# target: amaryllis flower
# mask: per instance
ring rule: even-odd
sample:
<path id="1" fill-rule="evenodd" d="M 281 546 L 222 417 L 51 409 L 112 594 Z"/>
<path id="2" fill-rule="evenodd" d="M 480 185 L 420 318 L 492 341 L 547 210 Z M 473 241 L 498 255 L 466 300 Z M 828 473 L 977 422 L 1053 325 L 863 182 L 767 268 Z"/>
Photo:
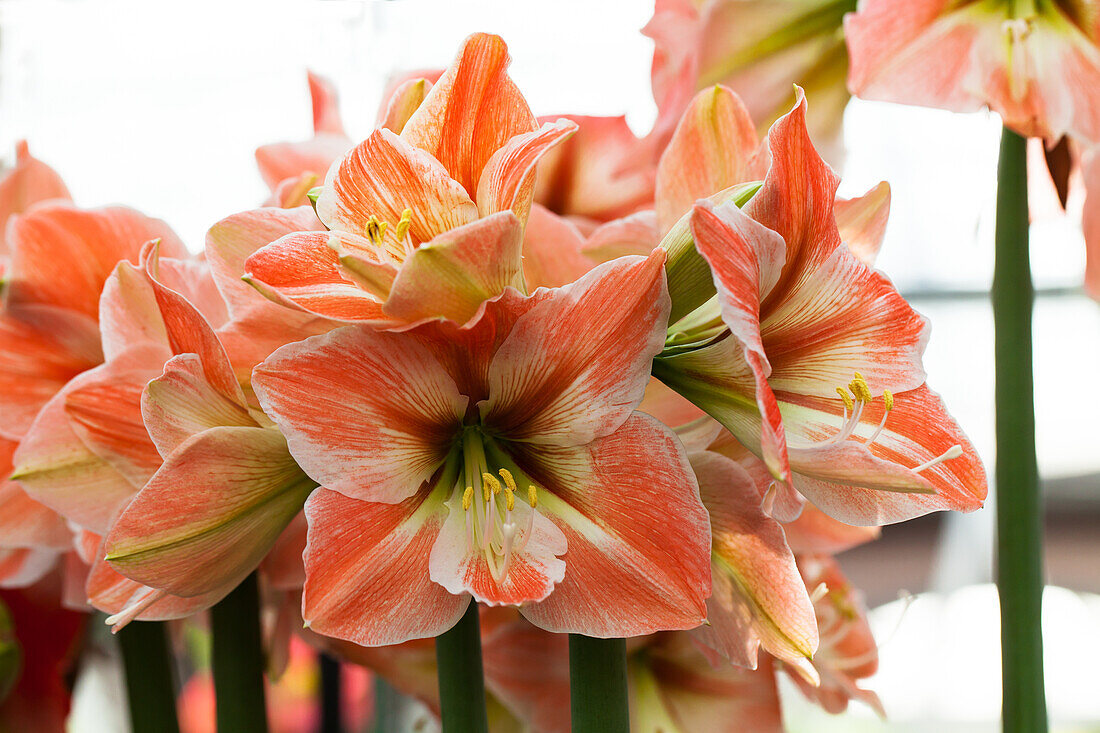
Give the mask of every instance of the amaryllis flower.
<path id="1" fill-rule="evenodd" d="M 796 517 L 799 501 L 789 490 L 792 484 L 827 513 L 846 522 L 865 525 L 889 523 L 938 509 L 972 510 L 980 506 L 987 492 L 984 470 L 967 439 L 926 384 L 920 358 L 927 338 L 926 322 L 900 297 L 886 278 L 858 260 L 841 242 L 833 212 L 838 178 L 813 150 L 806 128 L 803 100 L 769 132 L 770 167 L 762 186 L 740 210 L 736 201 L 717 205 L 704 199 L 696 203 L 690 222 L 692 248 L 681 249 L 683 261 L 671 265 L 672 318 L 666 350 L 654 361 L 654 374 L 709 413 L 766 463 L 781 488 L 770 505 L 778 518 Z M 710 270 L 691 260 L 696 250 Z"/>
<path id="2" fill-rule="evenodd" d="M 631 730 L 649 733 L 694 733 L 698 731 L 780 733 L 783 729 L 776 675 L 770 657 L 762 657 L 759 669 L 751 670 L 727 664 L 713 665 L 685 632 L 669 632 L 628 640 L 627 669 Z M 570 698 L 568 644 L 565 636 L 545 632 L 518 618 L 483 630 L 482 639 L 487 688 L 532 729 L 549 733 L 569 733 Z"/>
<path id="3" fill-rule="evenodd" d="M 819 685 L 808 685 L 801 675 L 791 675 L 805 695 L 828 712 L 836 714 L 846 710 L 850 700 L 860 700 L 885 718 L 885 713 L 878 697 L 873 691 L 860 687 L 859 681 L 874 675 L 878 668 L 878 649 L 866 617 L 862 598 L 845 577 L 835 559 L 821 555 L 799 556 L 799 568 L 812 595 L 820 632 L 821 644 L 812 662 L 820 679 Z"/>
<path id="4" fill-rule="evenodd" d="M 282 428 L 296 461 L 322 486 L 306 503 L 309 522 L 303 616 L 316 632 L 377 646 L 441 633 L 456 623 L 472 597 L 489 605 L 519 605 L 525 617 L 543 628 L 602 636 L 628 636 L 666 628 L 690 628 L 702 622 L 709 585 L 709 524 L 682 446 L 668 428 L 635 410 L 648 380 L 650 360 L 662 343 L 668 307 L 661 251 L 646 258 L 625 258 L 600 266 L 570 285 L 525 296 L 511 289 L 487 303 L 481 318 L 463 328 L 440 321 L 398 334 L 353 325 L 279 349 L 254 371 L 253 385 L 267 414 Z"/>
<path id="5" fill-rule="evenodd" d="M 316 202 L 316 212 L 329 231 L 289 234 L 252 255 L 247 262 L 250 283 L 272 300 L 328 318 L 390 326 L 443 317 L 463 324 L 475 315 L 482 302 L 512 285 L 522 287 L 521 254 L 523 228 L 532 202 L 535 166 L 542 154 L 571 134 L 575 123 L 564 120 L 539 127 L 518 89 L 506 74 L 507 48 L 499 37 L 481 34 L 469 37 L 456 59 L 398 133 L 379 128 L 332 167 Z"/>
<path id="6" fill-rule="evenodd" d="M 4 274 L 8 250 L 6 239 L 6 230 L 8 221 L 12 216 L 22 213 L 35 204 L 42 201 L 57 200 L 67 201 L 71 199 L 68 189 L 59 175 L 49 166 L 31 155 L 27 142 L 21 140 L 16 145 L 16 156 L 15 165 L 5 172 L 0 184 L 0 277 Z"/>
<path id="7" fill-rule="evenodd" d="M 1100 4 L 1094 1 L 1005 3 L 986 0 L 953 3 L 946 0 L 916 0 L 902 4 L 886 0 L 861 0 L 858 12 L 844 19 L 851 60 L 849 85 L 853 93 L 864 98 L 942 108 L 962 112 L 988 107 L 1000 114 L 1006 125 L 1023 135 L 1057 139 L 1066 133 L 1100 143 Z"/>
<path id="8" fill-rule="evenodd" d="M 848 56 L 842 31 L 843 16 L 857 6 L 854 0 L 657 0 L 654 15 L 643 31 L 655 42 L 651 83 L 659 112 L 650 140 L 661 150 L 695 92 L 720 83 L 733 89 L 745 102 L 755 127 L 763 132 L 795 102 L 793 85 L 801 85 L 812 103 L 812 114 L 808 122 L 813 138 L 826 148 L 826 157 L 835 162 L 842 156 L 841 126 L 849 95 L 846 83 Z"/>

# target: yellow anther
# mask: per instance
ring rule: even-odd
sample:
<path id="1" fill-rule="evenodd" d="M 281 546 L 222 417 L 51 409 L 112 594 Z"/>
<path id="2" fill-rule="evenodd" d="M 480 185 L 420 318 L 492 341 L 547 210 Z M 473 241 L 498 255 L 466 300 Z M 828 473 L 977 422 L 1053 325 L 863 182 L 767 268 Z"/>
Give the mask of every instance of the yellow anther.
<path id="1" fill-rule="evenodd" d="M 507 488 L 513 492 L 518 491 L 517 485 L 511 472 L 506 468 L 499 469 L 499 473 Z"/>
<path id="2" fill-rule="evenodd" d="M 515 504 L 515 499 L 514 492 L 509 488 L 505 488 L 504 491 L 506 499 L 506 504 L 507 510 L 511 511 L 514 510 Z"/>
<path id="3" fill-rule="evenodd" d="M 483 484 L 491 490 L 494 495 L 500 493 L 502 489 L 502 486 L 499 480 L 491 474 L 487 473 L 482 473 Z"/>
<path id="4" fill-rule="evenodd" d="M 375 245 L 381 245 L 385 232 L 388 227 L 387 222 L 379 220 L 376 215 L 371 215 L 365 227 L 365 232 L 368 239 Z"/>
<path id="5" fill-rule="evenodd" d="M 872 400 L 871 393 L 868 384 L 864 378 L 859 372 L 855 372 L 855 378 L 849 384 L 849 388 L 858 400 L 868 403 Z"/>
<path id="6" fill-rule="evenodd" d="M 489 501 L 491 494 L 489 487 L 483 484 L 482 487 L 483 501 L 488 502 Z"/>
<path id="7" fill-rule="evenodd" d="M 467 487 L 463 495 L 463 508 L 466 512 L 471 508 L 473 497 L 473 487 Z"/>
<path id="8" fill-rule="evenodd" d="M 854 404 L 851 396 L 845 388 L 837 386 L 836 391 L 843 401 L 846 409 L 850 411 L 854 409 Z"/>
<path id="9" fill-rule="evenodd" d="M 885 409 L 888 411 L 892 410 L 894 403 L 892 392 L 889 390 L 883 390 L 883 398 L 885 405 Z"/>
<path id="10" fill-rule="evenodd" d="M 529 484 L 528 491 L 528 498 L 530 506 L 533 508 L 537 507 L 538 502 L 537 491 L 535 486 Z"/>
<path id="11" fill-rule="evenodd" d="M 412 210 L 407 207 L 402 213 L 401 218 L 396 227 L 396 236 L 399 241 L 403 241 L 408 231 L 411 224 Z"/>

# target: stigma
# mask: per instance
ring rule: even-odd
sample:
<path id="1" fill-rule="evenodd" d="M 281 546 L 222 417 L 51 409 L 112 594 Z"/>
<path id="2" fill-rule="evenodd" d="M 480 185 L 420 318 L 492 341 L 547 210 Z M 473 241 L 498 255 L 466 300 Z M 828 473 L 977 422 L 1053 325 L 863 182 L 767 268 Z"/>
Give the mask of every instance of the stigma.
<path id="1" fill-rule="evenodd" d="M 836 391 L 843 404 L 842 424 L 838 432 L 824 441 L 821 445 L 829 445 L 842 442 L 853 438 L 867 406 L 873 403 L 875 399 L 866 380 L 861 373 L 855 372 L 854 377 L 846 387 L 837 387 Z M 870 448 L 883 432 L 894 406 L 894 394 L 888 390 L 882 390 L 883 413 L 880 422 L 870 436 L 866 438 L 865 447 Z M 957 444 L 950 447 L 943 453 L 909 470 L 918 474 L 943 462 L 960 457 L 963 453 L 962 447 Z"/>

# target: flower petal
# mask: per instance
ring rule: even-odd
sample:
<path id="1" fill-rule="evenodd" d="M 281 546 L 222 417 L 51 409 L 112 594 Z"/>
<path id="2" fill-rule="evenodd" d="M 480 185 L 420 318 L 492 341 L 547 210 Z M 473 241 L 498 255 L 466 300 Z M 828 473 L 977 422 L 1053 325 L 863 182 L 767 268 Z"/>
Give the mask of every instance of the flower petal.
<path id="1" fill-rule="evenodd" d="M 640 401 L 649 378 L 650 361 L 662 348 L 670 304 L 663 271 L 664 253 L 658 250 L 646 258 L 623 258 L 597 267 L 574 283 L 548 293 L 546 297 L 521 317 L 495 354 L 489 370 L 489 399 L 478 407 L 486 422 L 513 440 L 527 440 L 543 444 L 580 445 L 616 429 Z"/>
<path id="2" fill-rule="evenodd" d="M 56 566 L 60 554 L 57 550 L 38 548 L 0 548 L 0 588 L 21 588 L 29 586 L 35 583 Z"/>
<path id="3" fill-rule="evenodd" d="M 12 459 L 17 442 L 0 439 L 0 477 L 0 507 L 4 508 L 0 516 L 0 548 L 26 548 L 35 547 L 59 550 L 69 549 L 72 545 L 72 534 L 63 519 L 52 510 L 29 497 L 17 483 L 6 478 L 12 471 Z"/>
<path id="4" fill-rule="evenodd" d="M 277 304 L 334 320 L 358 322 L 390 321 L 383 314 L 380 300 L 357 285 L 341 267 L 336 249 L 345 245 L 349 250 L 364 251 L 361 239 L 337 232 L 296 232 L 285 236 L 253 253 L 247 260 L 245 280 L 265 297 Z M 334 239 L 342 243 L 335 248 L 330 245 Z"/>
<path id="5" fill-rule="evenodd" d="M 436 318 L 444 318 L 463 325 L 478 313 L 483 302 L 501 293 L 507 287 L 521 284 L 522 224 L 511 211 L 504 211 L 442 234 L 415 249 L 398 272 L 383 308 L 386 313 L 396 319 L 411 322 Z"/>
<path id="6" fill-rule="evenodd" d="M 5 236 L 8 220 L 13 216 L 22 213 L 35 203 L 53 199 L 70 200 L 71 196 L 60 176 L 50 167 L 31 155 L 26 141 L 21 140 L 16 143 L 16 159 L 15 166 L 8 170 L 0 181 L 0 256 L 7 253 Z"/>
<path id="7" fill-rule="evenodd" d="M 429 496 L 427 489 L 397 504 L 367 503 L 321 488 L 305 503 L 309 532 L 305 555 L 306 577 L 303 599 L 303 615 L 307 626 L 315 632 L 369 646 L 396 644 L 407 640 L 435 636 L 451 628 L 464 613 L 471 599 L 465 595 L 452 595 L 429 579 L 429 555 L 443 521 L 443 503 Z"/>
<path id="8" fill-rule="evenodd" d="M 759 143 L 754 123 L 740 98 L 729 88 L 717 85 L 697 93 L 687 108 L 659 162 L 656 181 L 656 207 L 659 231 L 666 232 L 692 207 L 696 200 L 703 199 L 730 187 L 754 179 L 753 158 Z"/>
<path id="9" fill-rule="evenodd" d="M 578 633 L 601 638 L 633 636 L 664 630 L 692 628 L 700 624 L 705 616 L 705 600 L 710 592 L 709 550 L 711 545 L 709 522 L 683 449 L 671 431 L 649 416 L 635 412 L 615 433 L 578 447 L 527 447 L 515 456 L 519 466 L 541 486 L 538 505 L 565 533 L 568 547 L 565 577 L 545 601 L 522 607 L 524 616 L 548 631 Z"/>
<path id="10" fill-rule="evenodd" d="M 326 78 L 311 71 L 307 71 L 307 79 L 311 96 L 313 123 L 315 133 L 345 134 L 339 113 L 337 95 L 335 88 L 331 81 Z"/>
<path id="11" fill-rule="evenodd" d="M 385 236 L 388 243 L 401 247 L 394 233 L 405 209 L 413 211 L 407 234 L 414 245 L 427 241 L 439 234 L 478 218 L 477 208 L 471 197 L 438 160 L 387 129 L 380 129 L 373 132 L 330 170 L 323 191 L 316 203 L 317 215 L 330 229 L 358 236 L 364 235 L 371 216 L 389 224 Z"/>
<path id="12" fill-rule="evenodd" d="M 1086 191 L 1086 199 L 1082 214 L 1082 225 L 1086 246 L 1085 290 L 1095 299 L 1100 300 L 1100 147 L 1097 147 L 1086 157 L 1084 167 L 1084 183 Z"/>
<path id="13" fill-rule="evenodd" d="M 872 267 L 883 242 L 889 215 L 891 199 L 890 185 L 885 181 L 878 184 L 863 195 L 850 199 L 837 198 L 834 211 L 837 226 L 841 239 L 857 259 L 868 267 Z"/>
<path id="14" fill-rule="evenodd" d="M 186 248 L 165 223 L 124 207 L 83 210 L 61 203 L 39 206 L 13 220 L 7 233 L 12 255 L 11 271 L 6 289 L 8 302 L 12 304 L 37 303 L 69 309 L 94 318 L 98 317 L 99 299 L 104 283 L 118 262 L 126 259 L 136 264 L 142 247 L 148 240 L 159 239 L 164 256 L 186 257 Z"/>
<path id="15" fill-rule="evenodd" d="M 426 98 L 404 127 L 401 137 L 410 144 L 431 154 L 472 197 L 477 192 L 479 181 L 489 159 L 513 137 L 536 129 L 537 123 L 521 93 L 505 72 L 509 62 L 507 46 L 499 36 L 477 33 L 468 37 L 455 60 L 433 87 Z"/>
<path id="16" fill-rule="evenodd" d="M 362 500 L 395 503 L 413 495 L 442 463 L 465 414 L 468 399 L 459 393 L 454 381 L 424 344 L 403 335 L 376 332 L 364 327 L 347 327 L 280 348 L 253 372 L 253 384 L 265 412 L 282 428 L 292 453 L 307 474 L 326 487 Z"/>
<path id="17" fill-rule="evenodd" d="M 255 159 L 262 178 L 271 191 L 275 191 L 281 182 L 308 174 L 323 176 L 330 168 L 333 162 L 344 156 L 354 143 L 344 135 L 320 134 L 306 141 L 273 143 L 258 147 L 255 152 Z"/>
<path id="18" fill-rule="evenodd" d="M 782 660 L 801 664 L 813 656 L 818 644 L 817 625 L 813 607 L 780 524 L 765 514 L 761 506 L 765 486 L 758 486 L 752 477 L 734 461 L 715 453 L 703 452 L 691 455 L 691 464 L 699 483 L 702 500 L 710 516 L 713 539 L 712 556 L 714 591 L 707 603 L 709 624 L 693 632 L 701 639 L 736 664 L 755 668 L 757 645 Z"/>
<path id="19" fill-rule="evenodd" d="M 142 583 L 181 596 L 193 596 L 236 585 L 256 567 L 317 485 L 302 473 L 287 450 L 285 439 L 276 430 L 256 427 L 215 427 L 193 436 L 178 447 L 116 520 L 106 541 L 106 560 L 119 572 Z"/>
<path id="20" fill-rule="evenodd" d="M 660 238 L 655 211 L 646 210 L 606 223 L 592 232 L 584 243 L 583 253 L 597 262 L 607 261 L 621 256 L 632 255 L 646 256 L 658 245 Z"/>
<path id="21" fill-rule="evenodd" d="M 580 232 L 572 222 L 553 213 L 537 203 L 531 209 L 524 233 L 522 262 L 524 279 L 529 292 L 541 287 L 561 287 L 579 278 L 594 266 L 594 262 L 580 253 L 584 239 Z"/>
<path id="22" fill-rule="evenodd" d="M 488 160 L 478 182 L 476 200 L 481 215 L 485 216 L 502 211 L 510 210 L 522 221 L 526 220 L 534 196 L 535 168 L 541 158 L 549 151 L 570 137 L 577 129 L 576 124 L 565 118 L 543 124 L 539 129 L 512 137 Z"/>
<path id="23" fill-rule="evenodd" d="M 163 373 L 145 385 L 140 402 L 142 419 L 149 436 L 162 458 L 167 458 L 188 438 L 210 428 L 221 426 L 255 427 L 256 423 L 243 402 L 230 399 L 212 387 L 206 378 L 201 360 L 196 354 L 182 354 L 172 358 L 165 364 Z"/>
<path id="24" fill-rule="evenodd" d="M 380 112 L 375 128 L 387 128 L 396 134 L 400 135 L 408 121 L 423 102 L 433 85 L 427 78 L 410 78 L 403 81 L 397 86 L 389 97 L 384 108 Z"/>

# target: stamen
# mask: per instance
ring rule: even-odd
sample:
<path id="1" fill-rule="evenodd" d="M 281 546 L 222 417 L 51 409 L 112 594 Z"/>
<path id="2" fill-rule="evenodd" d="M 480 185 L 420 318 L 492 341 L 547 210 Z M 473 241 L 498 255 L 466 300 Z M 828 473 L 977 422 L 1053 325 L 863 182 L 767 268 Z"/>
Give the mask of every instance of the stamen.
<path id="1" fill-rule="evenodd" d="M 388 223 L 379 219 L 377 216 L 372 214 L 369 219 L 365 227 L 365 233 L 367 238 L 375 245 L 380 247 L 382 245 L 386 229 L 388 228 Z"/>
<path id="2" fill-rule="evenodd" d="M 824 598 L 825 598 L 828 593 L 828 588 L 825 582 L 821 582 L 810 592 L 810 598 L 812 603 L 816 604 Z"/>
<path id="3" fill-rule="evenodd" d="M 482 474 L 483 484 L 489 487 L 494 495 L 500 493 L 502 489 L 500 481 L 494 476 L 486 472 Z"/>
<path id="4" fill-rule="evenodd" d="M 465 511 L 469 511 L 471 507 L 473 498 L 473 487 L 467 487 L 463 495 L 463 508 Z"/>
<path id="5" fill-rule="evenodd" d="M 851 396 L 847 390 L 843 387 L 837 387 L 836 391 L 843 401 L 845 406 L 845 411 L 850 411 L 854 409 L 854 404 Z"/>
<path id="6" fill-rule="evenodd" d="M 854 378 L 849 384 L 849 388 L 854 396 L 862 402 L 868 403 L 872 401 L 872 396 L 868 384 L 864 378 L 859 372 L 855 372 Z"/>
<path id="7" fill-rule="evenodd" d="M 411 225 L 412 209 L 407 208 L 402 211 L 401 218 L 397 224 L 395 234 L 398 241 L 403 241 Z"/>
<path id="8" fill-rule="evenodd" d="M 538 504 L 537 491 L 536 487 L 531 484 L 528 488 L 528 502 L 532 508 L 536 508 Z"/>
<path id="9" fill-rule="evenodd" d="M 504 491 L 506 499 L 506 507 L 509 512 L 513 511 L 515 506 L 515 501 L 514 492 L 509 488 L 505 488 Z"/>
<path id="10" fill-rule="evenodd" d="M 117 633 L 124 628 L 139 615 L 155 603 L 167 595 L 166 591 L 149 588 L 147 593 L 137 601 L 116 614 L 110 616 L 105 619 L 105 623 L 110 626 L 112 633 Z"/>
<path id="11" fill-rule="evenodd" d="M 508 489 L 509 489 L 513 492 L 517 492 L 518 490 L 516 483 L 512 474 L 509 470 L 505 468 L 499 469 L 499 473 Z"/>
<path id="12" fill-rule="evenodd" d="M 912 469 L 913 473 L 919 473 L 923 471 L 947 460 L 953 459 L 962 456 L 963 450 L 961 446 L 956 444 L 950 448 L 941 455 L 923 464 Z"/>
<path id="13" fill-rule="evenodd" d="M 867 443 L 868 447 L 874 442 L 881 433 L 884 428 L 890 412 L 893 407 L 893 394 L 888 390 L 884 390 L 883 395 L 883 399 L 885 407 L 884 413 L 878 427 L 870 437 Z"/>
<path id="14" fill-rule="evenodd" d="M 894 401 L 892 391 L 883 389 L 883 398 L 885 405 L 886 410 L 889 411 L 893 409 Z"/>

